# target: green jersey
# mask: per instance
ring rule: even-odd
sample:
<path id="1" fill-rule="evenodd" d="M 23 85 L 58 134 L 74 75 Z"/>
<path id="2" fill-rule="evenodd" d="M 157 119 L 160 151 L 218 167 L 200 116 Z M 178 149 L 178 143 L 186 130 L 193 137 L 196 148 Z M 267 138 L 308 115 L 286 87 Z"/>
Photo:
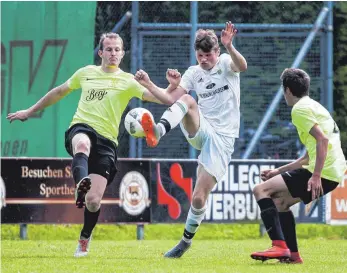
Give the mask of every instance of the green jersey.
<path id="1" fill-rule="evenodd" d="M 309 165 L 303 167 L 306 168 L 313 174 L 316 161 L 316 139 L 309 133 L 312 128 L 316 123 L 327 137 L 329 141 L 327 155 L 321 175 L 323 178 L 334 181 L 339 182 L 343 181 L 346 168 L 346 161 L 341 146 L 339 129 L 329 112 L 319 103 L 307 96 L 303 96 L 293 107 L 291 114 L 293 123 L 297 129 L 301 141 L 305 146 L 309 156 Z"/>
<path id="2" fill-rule="evenodd" d="M 77 123 L 84 123 L 90 126 L 94 129 L 101 135 L 113 141 L 118 145 L 119 126 L 121 121 L 121 117 L 130 100 L 134 97 L 136 97 L 142 100 L 143 94 L 146 89 L 139 84 L 133 77 L 134 76 L 119 69 L 116 73 L 107 73 L 102 70 L 100 66 L 91 65 L 82 68 L 75 72 L 68 81 L 69 88 L 74 89 L 82 89 L 81 95 L 76 112 L 69 127 Z"/>

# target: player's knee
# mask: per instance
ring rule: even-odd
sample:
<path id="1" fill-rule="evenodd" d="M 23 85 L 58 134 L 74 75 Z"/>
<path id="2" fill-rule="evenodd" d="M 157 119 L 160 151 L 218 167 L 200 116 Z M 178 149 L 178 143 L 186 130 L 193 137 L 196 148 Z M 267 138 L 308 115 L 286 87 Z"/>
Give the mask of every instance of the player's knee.
<path id="1" fill-rule="evenodd" d="M 78 153 L 83 153 L 89 156 L 90 152 L 90 145 L 91 147 L 90 139 L 88 137 L 84 137 L 77 140 L 75 145 L 74 148 L 75 154 Z"/>
<path id="2" fill-rule="evenodd" d="M 262 188 L 263 188 L 261 184 L 256 185 L 253 189 L 253 194 L 256 198 L 257 199 L 260 197 L 263 191 Z"/>
<path id="3" fill-rule="evenodd" d="M 185 94 L 183 95 L 178 99 L 184 102 L 187 106 L 189 108 L 191 108 L 195 106 L 196 105 L 196 101 L 195 100 L 191 95 Z"/>
<path id="4" fill-rule="evenodd" d="M 87 194 L 86 197 L 86 205 L 89 211 L 94 212 L 98 211 L 100 207 L 101 201 L 101 197 L 95 194 Z"/>
<path id="5" fill-rule="evenodd" d="M 207 197 L 206 197 L 204 193 L 199 192 L 195 194 L 193 194 L 192 201 L 193 207 L 197 209 L 200 209 L 204 207 L 206 202 Z"/>
<path id="6" fill-rule="evenodd" d="M 279 212 L 288 211 L 289 209 L 289 205 L 287 201 L 283 198 L 274 198 L 273 201 L 274 202 L 276 207 Z"/>

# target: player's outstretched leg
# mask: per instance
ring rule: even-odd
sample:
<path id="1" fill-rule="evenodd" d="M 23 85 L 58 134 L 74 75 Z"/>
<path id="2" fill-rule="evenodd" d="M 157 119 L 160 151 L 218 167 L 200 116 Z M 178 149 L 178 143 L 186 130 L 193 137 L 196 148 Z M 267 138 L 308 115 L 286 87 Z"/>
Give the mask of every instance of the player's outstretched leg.
<path id="1" fill-rule="evenodd" d="M 83 208 L 85 205 L 85 197 L 91 187 L 91 180 L 89 176 L 87 176 L 83 178 L 77 183 L 75 190 L 75 197 L 76 207 L 79 208 Z"/>
<path id="2" fill-rule="evenodd" d="M 151 117 L 148 113 L 144 113 L 141 120 L 141 124 L 144 130 L 147 144 L 150 147 L 154 147 L 158 145 L 159 139 L 169 132 L 169 131 L 177 126 L 188 112 L 188 107 L 186 103 L 182 100 L 178 100 L 164 112 L 161 118 L 157 124 L 155 124 Z M 189 95 L 183 95 L 190 97 Z"/>
<path id="3" fill-rule="evenodd" d="M 190 242 L 186 242 L 182 239 L 177 245 L 170 250 L 164 254 L 164 257 L 169 258 L 179 258 L 190 248 L 192 243 Z"/>

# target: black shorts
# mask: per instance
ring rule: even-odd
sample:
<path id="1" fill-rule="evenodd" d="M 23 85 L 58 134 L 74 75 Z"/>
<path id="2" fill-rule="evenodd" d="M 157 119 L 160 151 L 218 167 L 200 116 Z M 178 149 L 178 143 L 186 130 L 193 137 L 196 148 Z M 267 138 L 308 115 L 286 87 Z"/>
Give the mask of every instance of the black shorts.
<path id="1" fill-rule="evenodd" d="M 293 198 L 300 198 L 306 205 L 312 201 L 312 192 L 307 191 L 309 179 L 312 177 L 312 173 L 307 170 L 302 168 L 303 169 L 298 169 L 281 174 L 284 180 L 289 191 Z M 323 195 L 324 195 L 333 190 L 338 186 L 337 182 L 322 178 L 321 177 L 321 181 L 323 190 Z"/>
<path id="2" fill-rule="evenodd" d="M 117 160 L 117 145 L 112 141 L 106 138 L 99 134 L 90 126 L 82 123 L 78 123 L 70 127 L 65 133 L 65 147 L 67 152 L 73 157 L 72 140 L 75 135 L 79 133 L 83 133 L 87 135 L 90 139 L 91 143 L 91 148 L 89 157 L 88 162 L 88 174 L 98 174 L 106 178 L 109 185 L 112 182 L 117 172 L 116 164 Z"/>

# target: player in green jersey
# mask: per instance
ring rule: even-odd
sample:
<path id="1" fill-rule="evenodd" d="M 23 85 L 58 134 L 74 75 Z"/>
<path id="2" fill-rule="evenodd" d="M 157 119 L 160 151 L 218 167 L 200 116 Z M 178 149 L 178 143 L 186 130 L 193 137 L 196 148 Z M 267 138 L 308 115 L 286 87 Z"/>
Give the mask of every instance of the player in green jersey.
<path id="1" fill-rule="evenodd" d="M 82 209 L 85 205 L 84 216 L 84 222 L 75 256 L 78 257 L 87 255 L 92 232 L 97 222 L 100 211 L 100 203 L 107 185 L 112 181 L 116 173 L 117 152 L 119 127 L 122 115 L 130 100 L 134 97 L 147 101 L 160 103 L 153 95 L 136 81 L 133 75 L 122 71 L 119 66 L 125 53 L 122 39 L 117 33 L 104 33 L 100 39 L 98 53 L 102 61 L 101 66 L 90 65 L 77 70 L 65 83 L 52 89 L 34 105 L 27 109 L 8 114 L 7 118 L 11 121 L 18 120 L 25 121 L 36 112 L 56 103 L 75 89 L 82 89 L 77 109 L 69 128 L 65 134 L 65 147 L 69 154 L 73 157 L 72 164 L 73 177 L 76 184 L 75 197 L 77 207 Z M 168 70 L 167 77 L 171 77 L 170 86 L 162 92 L 170 92 L 178 86 L 180 76 L 175 86 L 175 78 L 178 72 L 174 70 Z"/>
<path id="2" fill-rule="evenodd" d="M 291 263 L 302 263 L 303 261 L 298 251 L 295 227 L 295 219 L 289 207 L 301 201 L 307 204 L 334 190 L 343 179 L 346 169 L 346 161 L 342 151 L 338 127 L 328 111 L 320 104 L 309 97 L 310 77 L 306 72 L 300 69 L 288 68 L 283 71 L 281 77 L 285 99 L 288 106 L 292 106 L 291 116 L 292 122 L 298 131 L 299 137 L 306 149 L 306 154 L 293 162 L 276 169 L 263 171 L 261 177 L 265 182 L 261 183 L 254 187 L 253 192 L 261 211 L 261 216 L 269 236 L 272 241 L 272 247 L 268 250 L 252 253 L 251 258 L 260 260 L 277 259 Z"/>

